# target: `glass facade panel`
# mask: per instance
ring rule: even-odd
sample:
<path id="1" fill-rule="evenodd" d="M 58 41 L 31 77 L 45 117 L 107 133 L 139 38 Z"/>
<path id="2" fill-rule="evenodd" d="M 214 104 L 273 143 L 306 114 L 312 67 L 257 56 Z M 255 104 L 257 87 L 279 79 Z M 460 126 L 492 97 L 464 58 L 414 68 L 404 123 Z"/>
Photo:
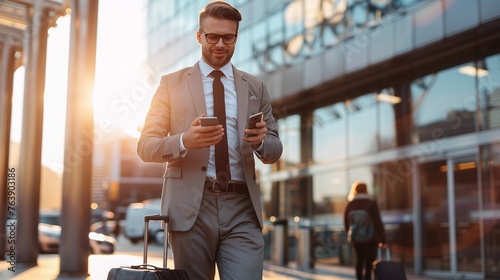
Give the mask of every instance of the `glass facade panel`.
<path id="1" fill-rule="evenodd" d="M 252 55 L 252 45 L 244 43 L 250 41 L 250 38 L 251 34 L 248 28 L 247 30 L 241 31 L 238 34 L 236 46 L 234 54 L 232 59 L 234 64 L 239 66 L 237 67 L 239 67 L 247 62 L 247 61 L 252 60 L 253 56 Z"/>
<path id="2" fill-rule="evenodd" d="M 377 107 L 376 94 L 373 93 L 367 94 L 345 102 L 349 114 L 348 119 L 349 142 L 348 143 L 349 157 L 355 156 L 372 152 L 377 151 L 378 143 Z"/>
<path id="3" fill-rule="evenodd" d="M 346 198 L 348 194 L 348 188 L 346 182 L 346 175 L 345 171 L 331 171 L 313 176 L 313 192 L 314 214 L 318 215 L 323 214 L 333 214 L 342 216 L 347 201 Z"/>
<path id="4" fill-rule="evenodd" d="M 444 1 L 446 17 L 445 15 L 445 30 L 447 34 L 451 34 L 475 26 L 479 21 L 479 10 L 480 2 L 474 1 Z"/>
<path id="5" fill-rule="evenodd" d="M 377 100 L 379 101 L 379 121 L 380 147 L 382 150 L 396 147 L 397 143 L 396 136 L 396 119 L 395 115 L 396 108 L 396 104 L 398 104 L 402 101 L 400 97 L 396 97 L 393 92 L 392 88 L 381 91 L 377 96 Z"/>
<path id="6" fill-rule="evenodd" d="M 444 36 L 444 26 L 443 17 L 439 16 L 429 16 L 429 14 L 439 15 L 443 13 L 442 1 L 433 1 L 433 3 L 429 5 L 425 6 L 421 9 L 417 10 L 414 18 L 415 24 L 419 27 L 415 29 L 415 34 L 414 39 L 417 46 L 421 46 L 435 40 L 440 39 Z"/>
<path id="7" fill-rule="evenodd" d="M 251 52 L 253 55 L 253 59 L 258 63 L 260 71 L 258 72 L 265 72 L 267 68 L 268 62 L 266 55 L 266 51 L 268 46 L 268 42 L 267 37 L 268 33 L 266 21 L 258 22 L 250 28 L 251 32 L 251 36 L 253 43 L 251 46 L 252 47 Z"/>
<path id="8" fill-rule="evenodd" d="M 412 191 L 413 166 L 411 160 L 400 160 L 398 161 L 383 163 L 376 167 L 374 174 L 376 175 L 374 190 L 378 204 L 381 210 L 386 233 L 387 240 L 391 247 L 391 254 L 393 258 L 400 261 L 408 267 L 412 267 L 414 262 L 414 241 L 413 237 L 414 225 L 413 214 Z"/>
<path id="9" fill-rule="evenodd" d="M 314 111 L 313 140 L 313 158 L 314 162 L 322 162 L 333 161 L 345 158 L 346 156 L 346 110 L 343 103 L 336 103 L 336 104 L 318 109 Z"/>
<path id="10" fill-rule="evenodd" d="M 479 211 L 479 205 L 477 169 L 476 157 L 468 157 L 454 160 L 453 171 L 454 198 L 455 208 L 454 214 L 456 223 L 455 228 L 457 252 L 456 254 L 457 260 L 457 267 L 458 271 L 481 272 L 481 252 L 480 245 L 481 241 L 480 226 L 480 221 L 476 216 Z"/>
<path id="11" fill-rule="evenodd" d="M 357 28 L 358 29 L 361 30 L 367 22 L 371 22 L 374 20 L 375 14 L 375 9 L 369 9 L 369 3 L 365 1 L 355 1 L 355 2 L 351 4 L 348 10 L 348 16 L 352 23 L 351 24 L 356 28 L 351 31 L 355 32 Z"/>
<path id="12" fill-rule="evenodd" d="M 473 74 L 477 75 L 479 82 L 479 90 L 481 109 L 483 115 L 482 122 L 482 128 L 488 129 L 500 127 L 500 55 L 491 56 L 477 62 L 475 70 L 471 68 Z"/>
<path id="13" fill-rule="evenodd" d="M 267 174 L 271 173 L 273 165 L 265 164 L 260 161 L 260 158 L 259 160 L 255 154 L 254 156 L 255 163 L 256 168 L 256 172 L 257 172 L 260 174 Z"/>
<path id="14" fill-rule="evenodd" d="M 280 12 L 274 14 L 269 17 L 270 31 L 268 35 L 269 37 L 269 42 L 271 45 L 280 44 L 282 43 L 284 39 L 284 35 L 283 33 L 285 24 L 284 14 Z"/>
<path id="15" fill-rule="evenodd" d="M 371 166 L 362 166 L 358 167 L 354 167 L 349 169 L 348 174 L 348 182 L 347 180 L 348 185 L 346 187 L 346 193 L 349 193 L 351 187 L 354 182 L 359 181 L 366 183 L 368 189 L 368 193 L 375 196 L 376 194 L 374 187 L 375 187 L 375 173 Z"/>
<path id="16" fill-rule="evenodd" d="M 473 132 L 475 131 L 476 123 L 476 83 L 475 78 L 463 72 L 464 67 L 469 67 L 474 65 L 469 63 L 460 66 L 451 68 L 443 71 L 420 78 L 412 83 L 412 103 L 414 126 L 415 126 L 417 142 L 422 142 L 432 140 Z"/>
<path id="17" fill-rule="evenodd" d="M 300 129 L 300 115 L 294 115 L 284 119 L 278 120 L 279 134 L 283 144 L 283 152 L 280 160 L 282 163 L 282 167 L 296 166 L 301 163 L 301 152 Z"/>
<path id="18" fill-rule="evenodd" d="M 260 64 L 259 68 L 248 61 L 243 63 L 247 70 L 251 69 L 253 74 L 259 74 L 263 71 L 271 72 L 282 66 L 301 62 L 309 56 L 322 53 L 326 47 L 338 43 L 345 38 L 347 34 L 352 35 L 368 26 L 374 26 L 384 17 L 391 12 L 408 9 L 415 4 L 426 0 L 387 0 L 369 4 L 365 1 L 330 1 L 278 0 L 267 3 L 266 12 L 252 10 L 252 8 L 260 7 L 260 3 L 247 0 L 226 1 L 243 11 L 243 20 L 239 32 L 247 31 L 247 27 L 253 28 L 257 24 L 271 26 L 272 30 L 263 29 L 265 36 L 253 37 L 240 45 L 252 45 L 253 51 L 247 53 L 252 55 L 254 60 L 264 59 L 270 65 Z M 198 26 L 196 13 L 202 9 L 206 3 L 198 1 L 182 1 L 148 0 L 147 5 L 147 19 L 148 51 L 150 55 L 155 55 L 157 51 L 176 40 L 181 36 L 195 32 Z M 160 25 L 168 26 L 168 32 L 158 34 Z M 167 38 L 166 42 L 158 39 L 158 35 Z M 166 65 L 164 68 L 171 69 L 173 65 Z M 280 54 L 279 59 L 275 60 L 276 54 Z M 269 37 L 263 41 L 263 37 Z M 189 65 L 179 65 L 184 67 Z"/>
<path id="19" fill-rule="evenodd" d="M 500 279 L 500 144 L 493 144 L 481 148 L 481 159 L 483 171 L 482 173 L 483 185 L 482 196 L 483 208 L 481 212 L 476 213 L 477 218 L 481 217 L 484 224 L 485 261 L 486 273 L 493 279 Z"/>
<path id="20" fill-rule="evenodd" d="M 442 171 L 446 166 L 446 161 L 439 161 L 422 164 L 419 169 L 421 197 L 423 228 L 422 236 L 423 254 L 422 260 L 424 269 L 435 270 L 450 270 L 450 245 L 449 226 L 447 180 L 447 173 Z"/>
<path id="21" fill-rule="evenodd" d="M 264 220 L 268 219 L 271 214 L 270 214 L 272 211 L 271 207 L 272 201 L 272 184 L 270 183 L 262 183 L 264 184 L 259 184 L 260 190 L 261 190 L 263 207 L 263 216 Z"/>
<path id="22" fill-rule="evenodd" d="M 286 24 L 285 39 L 290 40 L 299 34 L 301 34 L 303 30 L 304 8 L 304 0 L 294 0 L 289 3 L 286 7 L 284 13 L 284 17 Z"/>
<path id="23" fill-rule="evenodd" d="M 413 172 L 411 160 L 398 160 L 400 161 L 390 162 L 380 164 L 376 173 L 376 188 L 381 209 L 388 210 L 402 210 L 402 213 L 410 213 L 412 209 L 412 201 L 411 197 L 412 189 L 412 176 Z M 406 221 L 410 217 L 399 217 Z"/>
<path id="24" fill-rule="evenodd" d="M 270 28 L 270 32 L 268 36 L 269 42 L 268 50 L 266 51 L 265 60 L 266 65 L 265 69 L 270 72 L 274 71 L 281 66 L 284 62 L 284 54 L 282 43 L 285 39 L 284 40 L 285 21 L 283 12 L 279 12 L 273 14 L 269 19 Z"/>
<path id="25" fill-rule="evenodd" d="M 326 47 L 332 46 L 339 42 L 342 35 L 342 30 L 338 30 L 340 29 L 337 24 L 333 25 L 334 26 L 327 24 L 329 25 L 323 26 L 322 33 L 323 31 L 322 42 L 323 46 Z"/>

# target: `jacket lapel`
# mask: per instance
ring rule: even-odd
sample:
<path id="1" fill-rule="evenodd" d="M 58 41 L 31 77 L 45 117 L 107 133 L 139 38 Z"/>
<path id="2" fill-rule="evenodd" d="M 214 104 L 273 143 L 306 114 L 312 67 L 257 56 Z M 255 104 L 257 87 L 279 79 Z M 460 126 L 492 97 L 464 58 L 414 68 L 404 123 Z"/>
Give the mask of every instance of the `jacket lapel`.
<path id="1" fill-rule="evenodd" d="M 187 77 L 187 82 L 189 87 L 190 93 L 196 112 L 196 116 L 203 114 L 207 115 L 206 105 L 204 93 L 201 76 L 201 73 L 198 62 L 191 69 Z"/>
<path id="2" fill-rule="evenodd" d="M 238 127 L 238 131 L 240 138 L 243 138 L 247 122 L 248 110 L 248 91 L 249 89 L 246 77 L 233 66 L 234 79 L 235 83 L 235 87 L 237 95 L 237 105 L 238 113 L 237 111 Z"/>

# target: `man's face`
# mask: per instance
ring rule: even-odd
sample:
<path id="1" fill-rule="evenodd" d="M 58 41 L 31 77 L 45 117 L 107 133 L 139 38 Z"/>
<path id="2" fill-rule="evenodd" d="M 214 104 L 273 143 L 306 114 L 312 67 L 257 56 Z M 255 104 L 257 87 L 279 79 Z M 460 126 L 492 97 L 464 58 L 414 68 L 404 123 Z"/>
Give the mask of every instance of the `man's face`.
<path id="1" fill-rule="evenodd" d="M 205 62 L 217 70 L 229 62 L 233 55 L 236 43 L 236 41 L 232 44 L 225 44 L 222 39 L 219 39 L 217 43 L 211 44 L 207 42 L 205 34 L 215 34 L 219 35 L 236 34 L 238 25 L 237 21 L 213 18 L 214 17 L 208 17 L 203 20 L 200 27 L 204 32 L 197 30 L 197 39 L 202 48 L 202 56 Z"/>

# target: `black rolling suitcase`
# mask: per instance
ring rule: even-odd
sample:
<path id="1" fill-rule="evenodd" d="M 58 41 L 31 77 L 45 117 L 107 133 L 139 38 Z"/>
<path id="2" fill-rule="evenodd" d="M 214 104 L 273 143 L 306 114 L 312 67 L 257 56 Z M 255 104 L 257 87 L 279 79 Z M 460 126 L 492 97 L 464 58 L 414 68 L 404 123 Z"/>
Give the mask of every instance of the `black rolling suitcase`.
<path id="1" fill-rule="evenodd" d="M 373 264 L 373 272 L 376 280 L 407 280 L 406 275 L 403 264 L 399 262 L 391 261 L 389 248 L 385 248 L 386 256 L 384 260 L 382 257 L 382 248 L 378 248 L 378 259 Z"/>
<path id="2" fill-rule="evenodd" d="M 109 272 L 107 278 L 109 280 L 134 280 L 138 279 L 145 280 L 153 279 L 158 280 L 168 279 L 177 280 L 189 280 L 189 277 L 186 271 L 167 268 L 168 234 L 167 226 L 169 219 L 167 216 L 155 215 L 145 216 L 144 252 L 143 257 L 143 264 L 113 268 Z M 165 231 L 165 235 L 163 255 L 163 267 L 159 267 L 147 264 L 148 245 L 148 230 L 150 221 L 162 221 Z"/>

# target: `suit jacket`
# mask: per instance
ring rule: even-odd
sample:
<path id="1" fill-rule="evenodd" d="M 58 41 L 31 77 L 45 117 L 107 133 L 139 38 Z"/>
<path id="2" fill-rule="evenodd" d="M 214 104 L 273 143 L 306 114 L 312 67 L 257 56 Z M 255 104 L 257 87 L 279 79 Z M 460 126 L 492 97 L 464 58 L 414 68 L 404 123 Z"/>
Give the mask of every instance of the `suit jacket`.
<path id="1" fill-rule="evenodd" d="M 167 162 L 164 175 L 161 208 L 161 214 L 170 216 L 169 230 L 180 231 L 185 231 L 190 229 L 197 218 L 201 203 L 209 158 L 209 148 L 195 149 L 188 150 L 187 154 L 182 158 L 180 148 L 180 135 L 190 127 L 193 120 L 203 113 L 207 115 L 205 100 L 200 69 L 198 63 L 192 67 L 186 68 L 162 77 L 160 84 L 153 98 L 137 148 L 138 155 L 144 162 Z M 237 96 L 237 107 L 238 133 L 242 140 L 248 117 L 253 114 L 263 111 L 268 131 L 263 143 L 263 149 L 259 159 L 265 163 L 274 163 L 280 158 L 282 151 L 282 144 L 278 135 L 276 122 L 273 116 L 268 92 L 263 82 L 250 74 L 238 70 L 233 66 L 235 85 Z M 260 197 L 260 190 L 256 182 L 254 154 L 251 144 L 240 140 L 240 149 L 243 160 L 243 168 L 253 206 L 261 226 L 263 225 Z"/>

